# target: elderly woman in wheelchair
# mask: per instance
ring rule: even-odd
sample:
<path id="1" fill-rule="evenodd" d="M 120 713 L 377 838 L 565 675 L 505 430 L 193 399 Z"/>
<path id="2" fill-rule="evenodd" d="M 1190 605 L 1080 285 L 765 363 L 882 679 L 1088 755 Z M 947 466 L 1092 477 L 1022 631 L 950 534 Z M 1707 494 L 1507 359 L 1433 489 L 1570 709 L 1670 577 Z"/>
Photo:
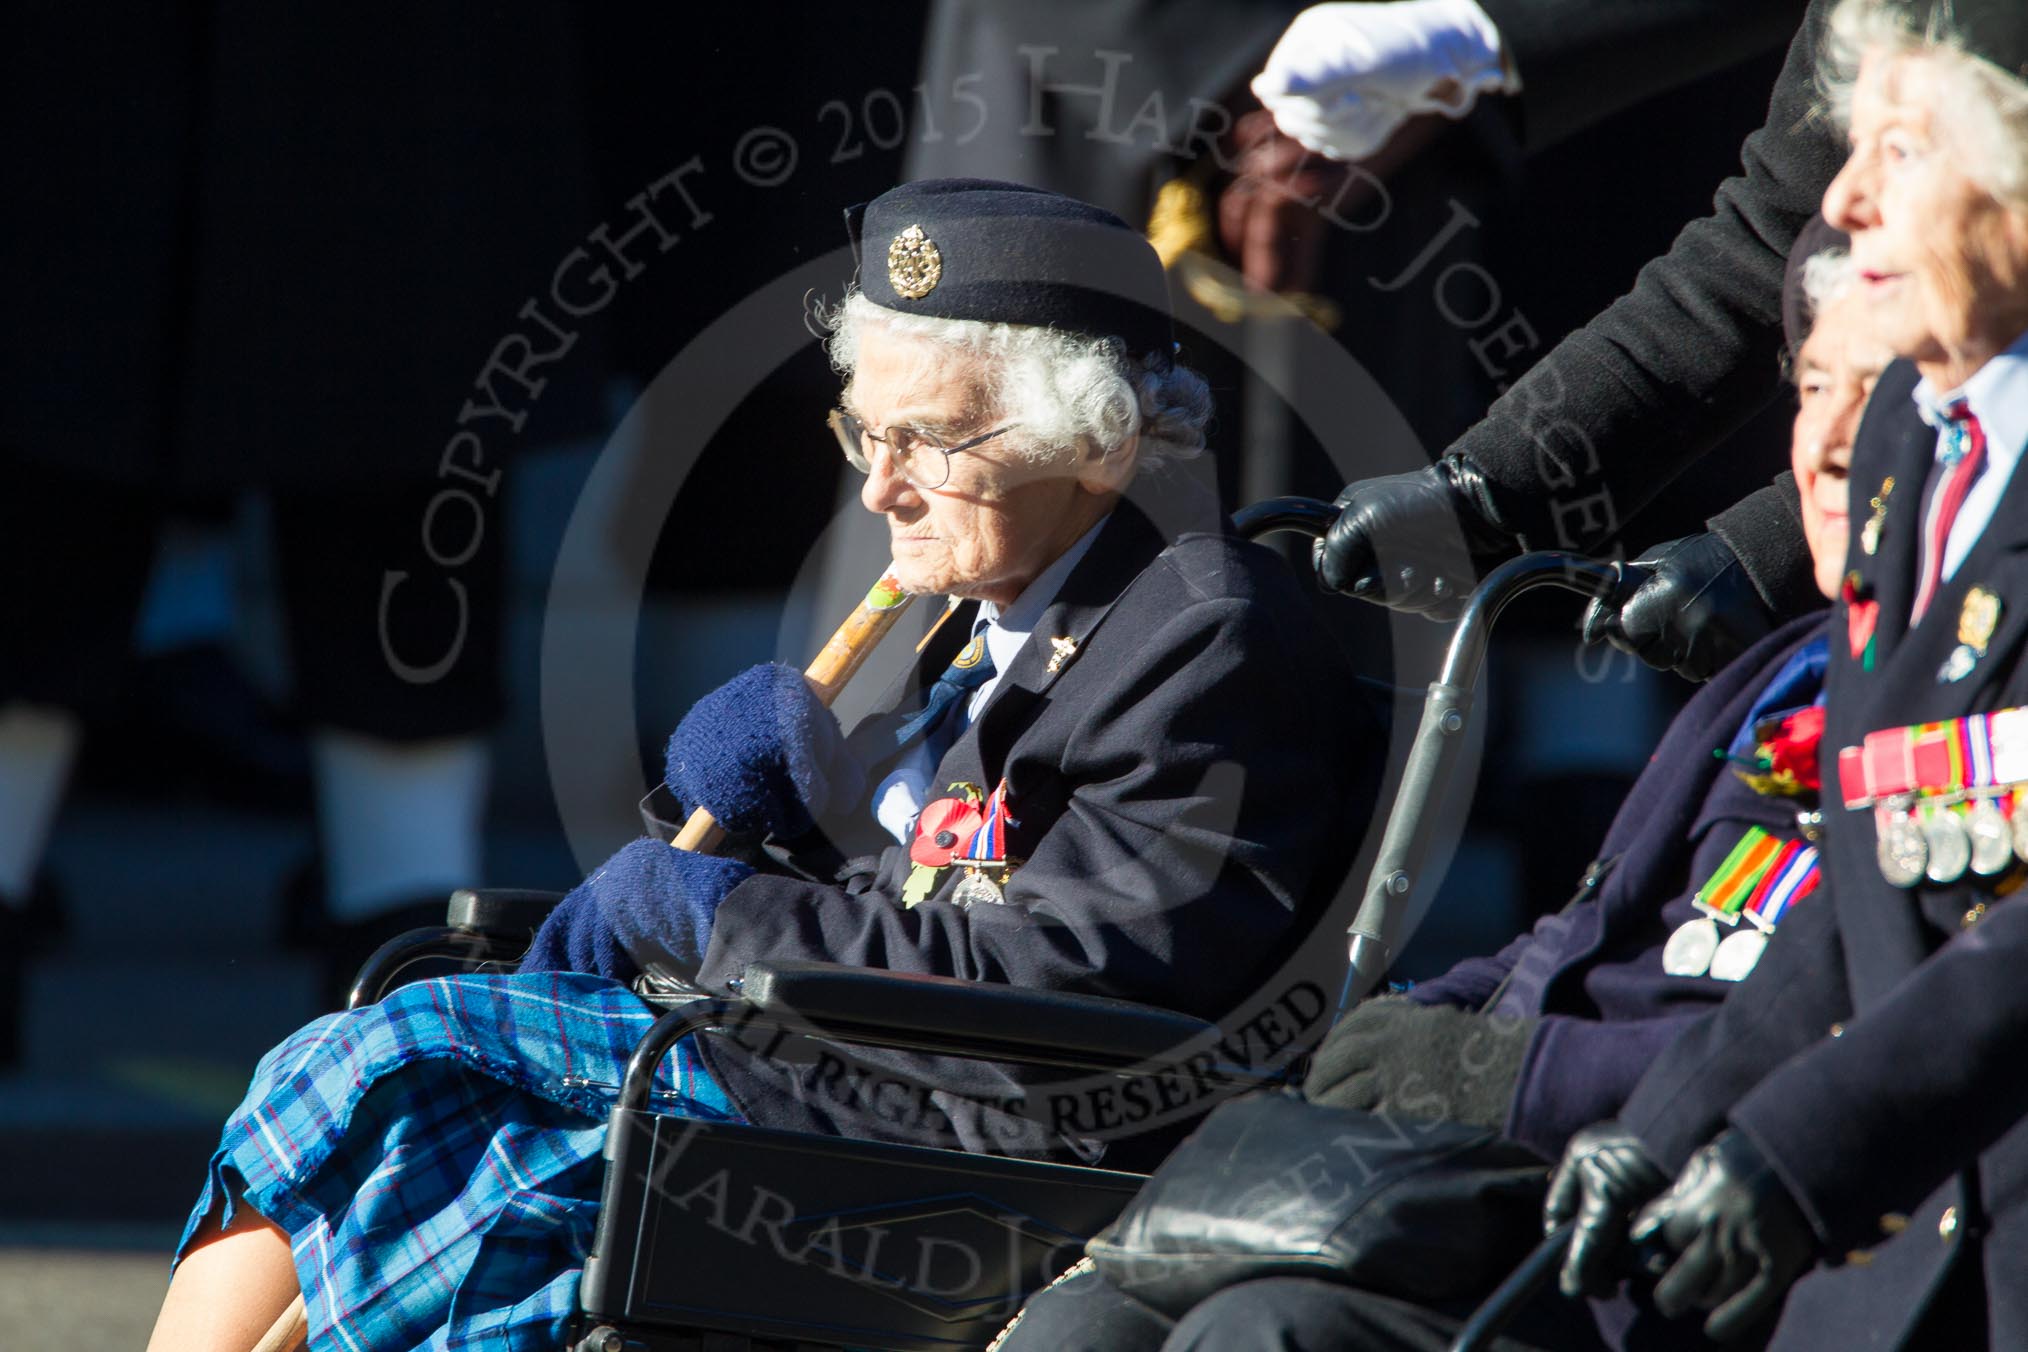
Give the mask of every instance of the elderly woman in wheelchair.
<path id="1" fill-rule="evenodd" d="M 892 539 L 895 582 L 961 599 L 875 714 L 846 735 L 800 674 L 773 665 L 748 671 L 695 706 L 669 743 L 669 787 L 687 808 L 707 807 L 733 834 L 715 856 L 643 838 L 621 850 L 548 915 L 517 973 L 416 981 L 375 1004 L 317 1020 L 270 1052 L 228 1125 L 188 1227 L 151 1348 L 248 1348 L 301 1292 L 313 1344 L 364 1348 L 561 1347 L 596 1222 L 606 1119 L 633 1047 L 658 1014 L 642 993 L 725 990 L 757 959 L 805 959 L 1144 1002 L 1216 1021 L 1261 987 L 1313 926 L 1344 870 L 1379 752 L 1295 583 L 1273 556 L 1237 540 L 1186 462 L 1199 453 L 1210 401 L 1203 380 L 1176 362 L 1162 270 L 1149 245 L 1106 212 L 1018 185 L 963 180 L 910 183 L 849 214 L 860 277 L 832 318 L 830 352 L 847 383 L 832 426 Z M 1045 1111 L 1034 1070 L 896 1050 L 860 1056 L 911 1092 L 874 1099 L 819 1057 L 787 1058 L 733 1035 L 684 1038 L 656 1075 L 657 1110 L 693 1119 L 1083 1163 L 1114 1157 L 1096 1123 Z"/>

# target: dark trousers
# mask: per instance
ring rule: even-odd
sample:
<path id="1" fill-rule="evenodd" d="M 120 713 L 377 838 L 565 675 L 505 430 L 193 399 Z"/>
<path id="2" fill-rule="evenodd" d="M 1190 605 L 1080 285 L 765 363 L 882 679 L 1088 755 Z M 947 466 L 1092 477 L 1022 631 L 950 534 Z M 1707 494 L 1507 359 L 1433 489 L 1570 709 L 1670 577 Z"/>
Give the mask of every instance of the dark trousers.
<path id="1" fill-rule="evenodd" d="M 1030 1300 L 998 1352 L 1446 1352 L 1464 1319 L 1322 1280 L 1291 1277 L 1266 1278 L 1234 1285 L 1202 1302 L 1175 1321 L 1122 1293 L 1091 1269 L 1066 1278 Z M 1524 1317 L 1530 1326 L 1493 1342 L 1494 1352 L 1583 1352 L 1604 1347 L 1580 1311 L 1548 1297 Z"/>
<path id="2" fill-rule="evenodd" d="M 432 487 L 407 485 L 355 493 L 281 496 L 273 500 L 277 563 L 297 705 L 307 722 L 389 740 L 415 740 L 472 734 L 493 726 L 501 714 L 500 644 L 504 521 L 438 514 L 433 542 L 423 539 Z M 164 509 L 160 495 L 134 486 L 94 481 L 24 458 L 0 455 L 0 704 L 19 699 L 90 714 L 116 700 Z"/>

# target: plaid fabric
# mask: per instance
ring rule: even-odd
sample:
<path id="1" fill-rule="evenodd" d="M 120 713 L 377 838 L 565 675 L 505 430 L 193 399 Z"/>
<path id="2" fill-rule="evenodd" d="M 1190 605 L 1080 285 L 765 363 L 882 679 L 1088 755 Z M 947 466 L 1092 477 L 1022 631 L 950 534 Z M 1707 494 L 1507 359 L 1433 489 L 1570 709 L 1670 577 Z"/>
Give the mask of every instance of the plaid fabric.
<path id="1" fill-rule="evenodd" d="M 177 1255 L 203 1219 L 220 1208 L 228 1219 L 240 1200 L 290 1233 L 314 1348 L 369 1352 L 403 1349 L 560 1349 L 595 1228 L 606 1120 L 629 1054 L 656 1014 L 623 986 L 589 975 L 554 972 L 425 981 L 402 987 L 372 1008 L 318 1018 L 263 1057 L 245 1100 L 229 1120 Z M 738 1120 L 735 1110 L 687 1041 L 666 1058 L 658 1076 L 658 1110 L 696 1118 Z"/>

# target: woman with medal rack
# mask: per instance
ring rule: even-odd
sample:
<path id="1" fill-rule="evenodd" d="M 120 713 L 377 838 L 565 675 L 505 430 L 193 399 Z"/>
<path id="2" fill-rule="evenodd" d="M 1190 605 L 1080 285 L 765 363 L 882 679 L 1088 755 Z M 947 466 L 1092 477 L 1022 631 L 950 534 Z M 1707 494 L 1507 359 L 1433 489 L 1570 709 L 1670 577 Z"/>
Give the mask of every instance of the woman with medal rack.
<path id="1" fill-rule="evenodd" d="M 1221 1019 L 1258 997 L 1328 907 L 1372 804 L 1383 744 L 1353 702 L 1351 677 L 1314 624 L 1304 588 L 1273 553 L 1238 540 L 1194 467 L 1211 403 L 1204 380 L 1177 362 L 1164 273 L 1150 244 L 1107 212 L 1056 194 L 977 179 L 908 183 L 847 214 L 858 282 L 831 318 L 830 355 L 847 382 L 831 427 L 891 538 L 893 591 L 965 597 L 869 718 L 847 734 L 794 668 L 756 667 L 695 705 L 669 744 L 669 786 L 685 811 L 704 807 L 734 834 L 717 856 L 640 838 L 609 859 L 550 914 L 518 972 L 423 981 L 303 1028 L 263 1059 L 193 1211 L 151 1348 L 245 1350 L 302 1292 L 312 1346 L 551 1349 L 562 1346 L 596 1217 L 604 1127 L 631 1050 L 659 1012 L 635 992 L 683 983 L 723 991 L 755 961 L 801 959 L 1119 997 Z M 1006 1064 L 818 1044 L 778 1056 L 728 1030 L 683 1041 L 661 1065 L 658 1112 L 772 1128 L 1051 1159 L 1146 1160 L 1165 1138 L 1144 1120 L 1092 1122 L 1053 1117 L 1042 1072 Z M 766 503 L 731 504 L 765 528 Z"/>
<path id="2" fill-rule="evenodd" d="M 1831 18 L 1822 82 L 1852 153 L 1824 197 L 1823 216 L 1849 233 L 1868 325 L 1901 358 L 1882 375 L 1853 448 L 1854 502 L 1867 502 L 1833 613 L 1820 762 L 1824 785 L 1823 885 L 1732 998 L 1661 1057 L 1618 1114 L 1574 1137 L 1552 1186 L 1549 1221 L 1578 1224 L 1563 1273 L 1566 1289 L 1610 1289 L 1641 1244 L 1664 1313 L 1704 1311 L 1713 1337 L 1770 1328 L 1773 1349 L 2028 1348 L 2028 1074 L 2028 909 L 2014 899 L 2025 870 L 2000 849 L 2028 783 L 2028 495 L 2010 483 L 2028 436 L 2028 7 L 2015 0 L 1842 0 Z"/>
<path id="3" fill-rule="evenodd" d="M 1751 972 L 1787 913 L 1816 904 L 1820 686 L 1829 644 L 1825 612 L 1786 624 L 1714 676 L 1676 718 L 1613 823 L 1578 899 L 1493 956 L 1468 959 L 1440 977 L 1358 1005 L 1323 1040 L 1303 1090 L 1315 1103 L 1413 1118 L 1441 1117 L 1495 1128 L 1553 1160 L 1576 1130 L 1613 1112 L 1658 1055 Z M 1245 1282 L 1210 1297 L 1175 1323 L 1091 1271 L 1082 1271 L 1032 1299 L 999 1352 L 1177 1352 L 1181 1349 L 1444 1349 L 1458 1328 L 1451 1316 L 1325 1280 L 1287 1277 Z M 1891 355 L 1870 333 L 1843 235 L 1816 219 L 1800 235 L 1786 270 L 1782 306 L 1798 403 L 1790 448 L 1798 511 L 1819 591 L 1834 597 L 1846 570 L 1848 463 L 1862 408 Z M 1576 1306 L 1541 1309 L 1502 1348 L 1589 1349 L 1644 1315 L 1622 1299 L 1597 1316 Z M 1673 1345 L 1703 1345 L 1692 1328 L 1653 1329 Z M 1342 1131 L 1341 1119 L 1318 1113 L 1319 1132 Z"/>

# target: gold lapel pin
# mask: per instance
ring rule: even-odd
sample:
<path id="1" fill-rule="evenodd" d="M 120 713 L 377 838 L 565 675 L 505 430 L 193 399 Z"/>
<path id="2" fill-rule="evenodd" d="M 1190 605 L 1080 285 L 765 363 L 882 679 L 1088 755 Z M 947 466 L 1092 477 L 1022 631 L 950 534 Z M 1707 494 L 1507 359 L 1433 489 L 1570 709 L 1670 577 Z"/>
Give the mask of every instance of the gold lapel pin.
<path id="1" fill-rule="evenodd" d="M 1066 664 L 1074 658 L 1077 652 L 1077 642 L 1069 637 L 1053 637 L 1049 639 L 1052 649 L 1052 655 L 1047 664 L 1046 672 L 1053 675 L 1060 672 Z"/>

